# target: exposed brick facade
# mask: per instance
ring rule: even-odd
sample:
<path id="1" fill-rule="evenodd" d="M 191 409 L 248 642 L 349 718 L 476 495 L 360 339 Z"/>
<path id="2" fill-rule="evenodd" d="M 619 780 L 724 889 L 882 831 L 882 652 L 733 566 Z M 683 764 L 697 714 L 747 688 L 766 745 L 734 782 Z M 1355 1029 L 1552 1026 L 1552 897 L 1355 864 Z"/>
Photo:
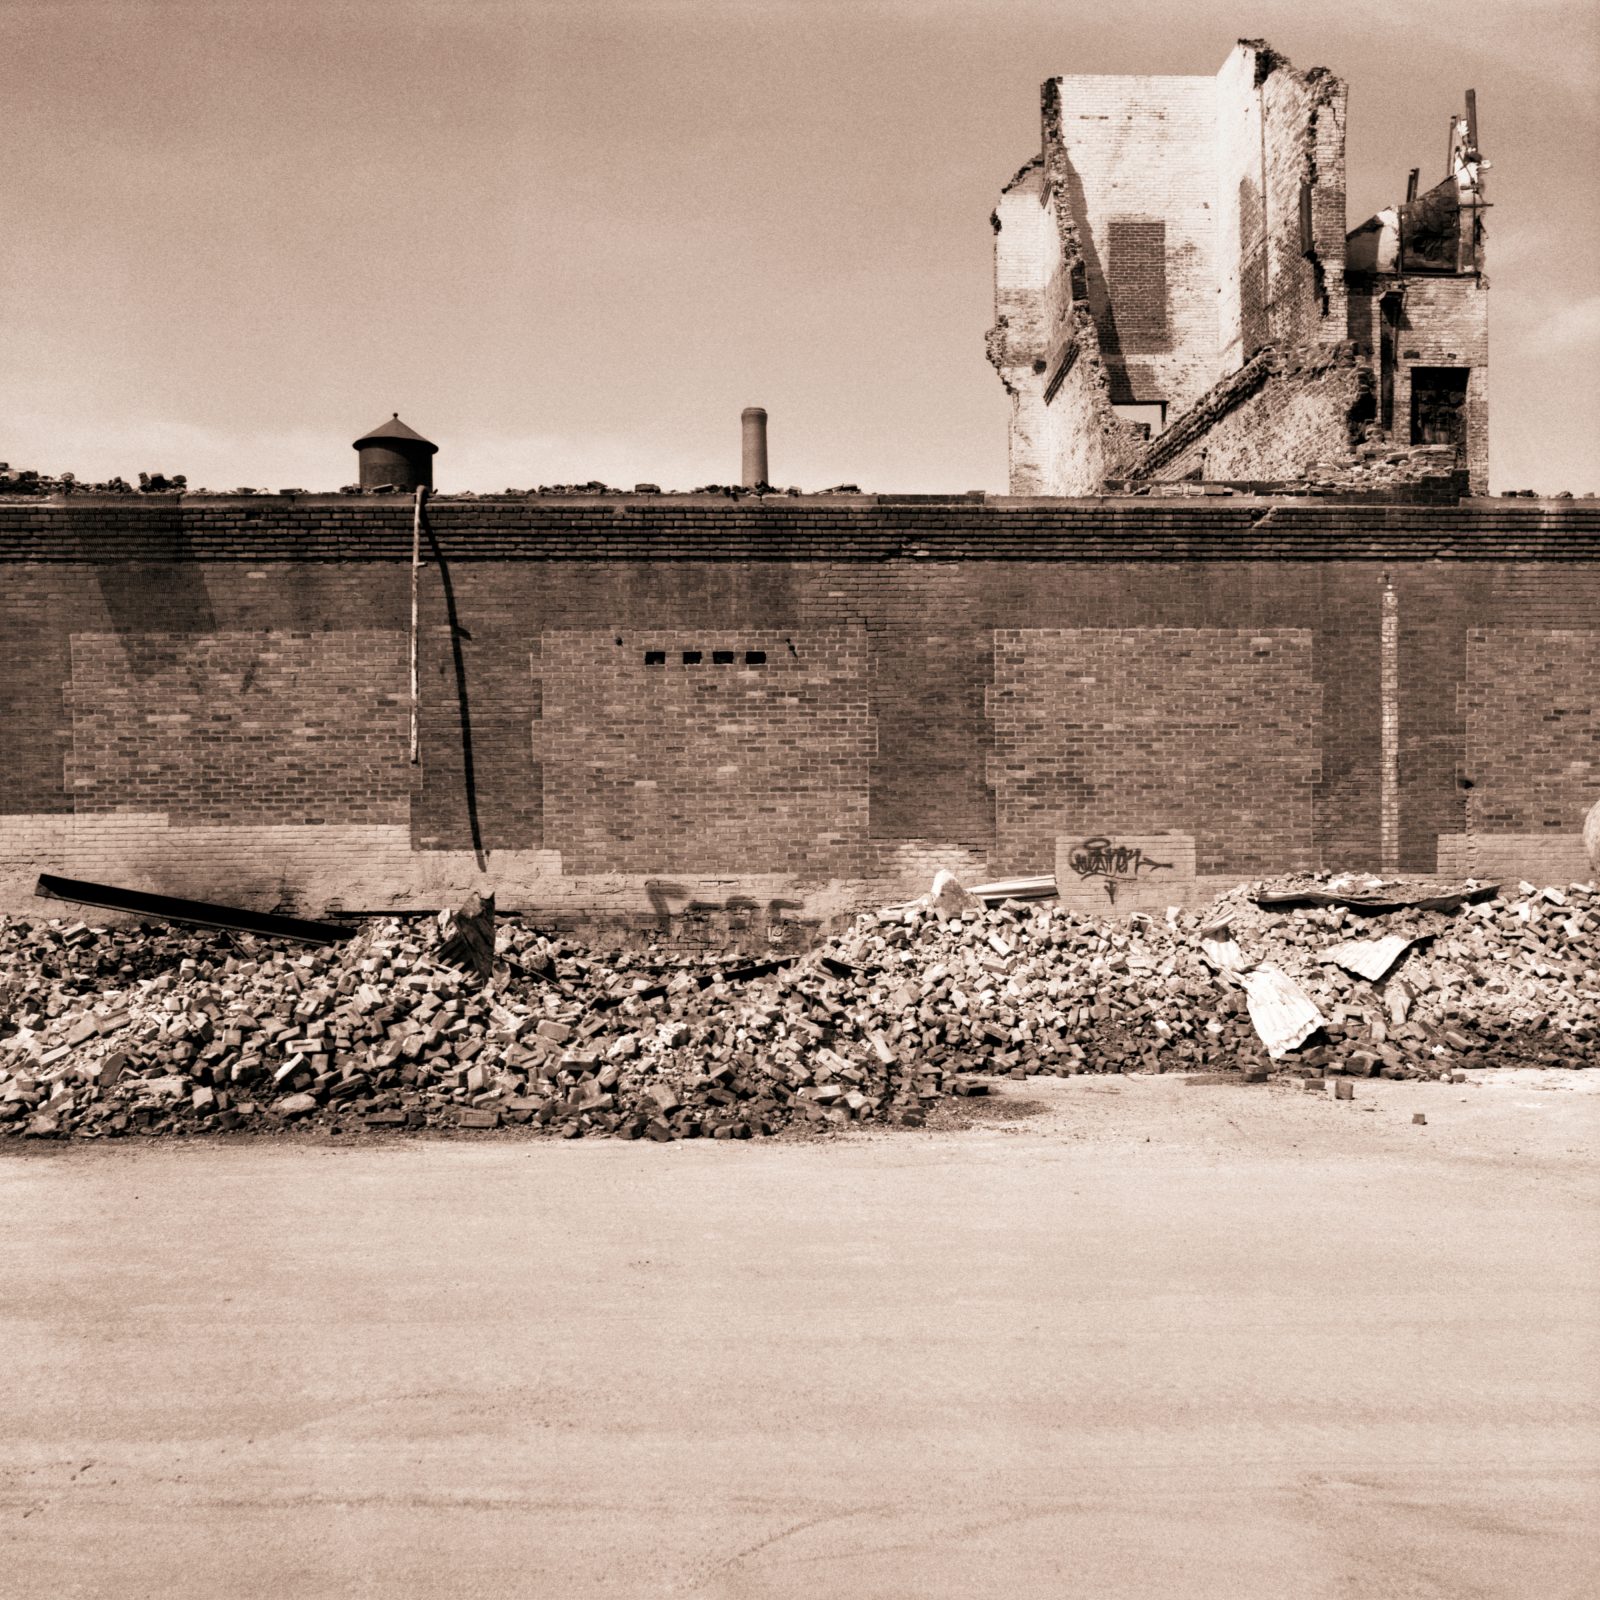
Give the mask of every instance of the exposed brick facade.
<path id="1" fill-rule="evenodd" d="M 406 761 L 409 506 L 380 499 L 108 500 L 78 495 L 65 502 L 0 501 L 0 641 L 14 669 L 0 679 L 0 907 L 25 910 L 39 870 L 305 910 L 443 904 L 475 883 L 495 883 L 505 905 L 650 923 L 687 914 L 768 937 L 863 901 L 918 891 L 940 864 L 970 876 L 1052 870 L 1055 838 L 1090 829 L 1191 839 L 1200 885 L 1285 866 L 1381 866 L 1382 597 L 1387 576 L 1399 617 L 1399 865 L 1559 863 L 1570 858 L 1595 780 L 1600 511 L 1583 503 L 1478 502 L 1440 507 L 1239 500 L 1034 501 L 871 497 L 434 501 L 422 583 L 420 768 Z"/>

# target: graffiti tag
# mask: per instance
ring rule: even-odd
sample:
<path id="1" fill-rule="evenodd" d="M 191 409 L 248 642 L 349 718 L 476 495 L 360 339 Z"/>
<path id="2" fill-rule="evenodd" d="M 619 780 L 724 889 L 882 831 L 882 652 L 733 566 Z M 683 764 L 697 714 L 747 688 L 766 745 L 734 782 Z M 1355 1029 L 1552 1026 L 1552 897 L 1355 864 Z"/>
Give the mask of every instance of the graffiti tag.
<path id="1" fill-rule="evenodd" d="M 1068 857 L 1070 868 L 1083 880 L 1098 878 L 1103 880 L 1109 901 L 1114 904 L 1119 884 L 1138 882 L 1141 874 L 1148 875 L 1157 871 L 1173 869 L 1173 863 L 1154 860 L 1140 847 L 1120 845 L 1105 837 L 1095 837 L 1084 840 L 1072 849 Z"/>
<path id="2" fill-rule="evenodd" d="M 780 897 L 771 898 L 763 905 L 751 897 L 736 893 L 721 900 L 708 900 L 691 897 L 692 891 L 677 883 L 647 878 L 644 889 L 663 930 L 669 928 L 675 918 L 704 919 L 719 915 L 726 917 L 730 932 L 764 930 L 767 942 L 775 946 L 789 944 L 806 922 L 814 926 L 815 919 L 794 919 L 790 914 L 805 911 L 804 902 Z"/>

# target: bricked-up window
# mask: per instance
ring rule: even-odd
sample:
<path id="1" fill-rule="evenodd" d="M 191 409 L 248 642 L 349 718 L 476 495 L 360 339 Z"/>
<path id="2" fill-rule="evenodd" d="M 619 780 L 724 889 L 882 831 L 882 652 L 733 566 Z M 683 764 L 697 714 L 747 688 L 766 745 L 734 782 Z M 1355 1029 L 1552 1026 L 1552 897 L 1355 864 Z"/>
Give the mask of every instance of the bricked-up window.
<path id="1" fill-rule="evenodd" d="M 740 654 L 735 650 L 727 648 L 715 648 L 710 653 L 711 663 L 715 665 L 732 665 L 737 663 Z M 668 652 L 663 649 L 646 649 L 643 653 L 644 666 L 663 666 L 667 664 Z M 683 665 L 701 665 L 705 659 L 705 651 L 696 649 L 688 649 L 681 652 L 680 659 Z M 748 650 L 743 653 L 744 664 L 748 666 L 763 665 L 767 663 L 767 653 L 763 650 Z"/>
<path id="2" fill-rule="evenodd" d="M 1467 432 L 1466 404 L 1469 369 L 1416 367 L 1411 370 L 1412 397 L 1411 442 L 1415 445 L 1454 445 L 1460 455 L 1465 456 Z"/>
<path id="3" fill-rule="evenodd" d="M 1118 341 L 1124 353 L 1145 353 L 1165 350 L 1169 344 L 1166 269 L 1165 224 L 1161 220 L 1112 219 L 1108 228 L 1109 281 L 1111 305 Z"/>

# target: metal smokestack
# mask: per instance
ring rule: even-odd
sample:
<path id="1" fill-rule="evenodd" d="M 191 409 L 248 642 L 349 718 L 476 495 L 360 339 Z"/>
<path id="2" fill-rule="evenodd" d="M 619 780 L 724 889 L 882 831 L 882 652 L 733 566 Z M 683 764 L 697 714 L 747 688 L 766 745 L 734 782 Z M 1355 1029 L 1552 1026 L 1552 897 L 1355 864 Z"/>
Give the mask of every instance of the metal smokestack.
<path id="1" fill-rule="evenodd" d="M 753 489 L 769 483 L 767 440 L 767 413 L 763 407 L 746 407 L 741 414 L 742 430 L 742 486 Z"/>

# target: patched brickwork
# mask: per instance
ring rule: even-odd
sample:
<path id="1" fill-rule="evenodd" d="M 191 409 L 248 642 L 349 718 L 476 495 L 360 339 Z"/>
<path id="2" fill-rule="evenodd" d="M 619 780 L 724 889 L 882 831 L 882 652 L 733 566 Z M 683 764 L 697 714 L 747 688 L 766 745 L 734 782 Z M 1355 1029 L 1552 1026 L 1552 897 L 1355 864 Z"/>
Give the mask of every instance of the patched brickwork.
<path id="1" fill-rule="evenodd" d="M 1467 635 L 1466 678 L 1461 695 L 1466 719 L 1466 769 L 1469 828 L 1474 833 L 1526 834 L 1550 829 L 1573 835 L 1600 794 L 1600 630 L 1506 628 L 1472 628 Z"/>
<path id="2" fill-rule="evenodd" d="M 1265 871 L 1267 862 L 1308 866 L 1314 863 L 1313 805 L 1321 768 L 1316 731 L 1321 721 L 1321 695 L 1312 672 L 1312 636 L 1305 630 L 1131 629 L 999 630 L 990 705 L 995 736 L 991 770 L 999 857 L 1010 871 L 1054 858 L 1057 835 L 1194 834 L 1199 873 Z"/>
<path id="3" fill-rule="evenodd" d="M 868 831 L 870 765 L 875 745 L 868 698 L 866 633 L 856 628 L 821 628 L 788 633 L 712 628 L 632 630 L 620 645 L 614 633 L 546 631 L 541 642 L 542 713 L 533 736 L 542 763 L 547 842 L 572 872 L 735 872 L 752 867 L 824 879 L 858 870 Z"/>
<path id="4" fill-rule="evenodd" d="M 1087 699 L 1071 706 L 1099 742 L 1073 773 L 1124 807 L 1106 821 L 1130 836 L 1193 835 L 1206 873 L 1236 879 L 1264 866 L 1382 867 L 1381 603 L 1386 580 L 1397 596 L 1398 855 L 1405 871 L 1452 861 L 1549 863 L 1572 855 L 1534 806 L 1503 807 L 1516 827 L 1468 813 L 1468 632 L 1477 629 L 1587 635 L 1600 613 L 1600 509 L 1582 502 L 1491 501 L 1441 507 L 1255 499 L 1038 501 L 856 496 L 751 501 L 704 497 L 439 500 L 430 504 L 421 583 L 421 767 L 405 761 L 409 507 L 337 498 L 0 501 L 0 749 L 0 908 L 25 909 L 40 870 L 303 911 L 444 905 L 476 885 L 560 919 L 600 917 L 785 940 L 852 906 L 918 893 L 941 865 L 972 878 L 1050 868 L 1052 822 L 998 810 L 1013 779 L 999 768 L 996 636 L 1036 633 L 1131 640 L 1095 674 L 1124 686 L 1114 719 Z M 1578 701 L 1534 699 L 1531 714 L 1484 710 L 1508 777 L 1538 793 L 1566 794 L 1571 760 L 1543 718 Z M 1267 718 L 1267 819 L 1228 786 L 1256 759 L 1243 730 Z M 1179 636 L 1221 642 L 1170 660 Z M 1292 639 L 1258 660 L 1249 638 Z"/>
<path id="5" fill-rule="evenodd" d="M 410 801 L 411 777 L 407 763 L 404 641 L 393 633 L 365 630 L 222 632 L 193 636 L 165 633 L 77 633 L 71 636 L 70 747 L 65 783 L 77 813 L 164 811 L 174 824 L 368 824 L 404 821 Z"/>
<path id="6" fill-rule="evenodd" d="M 1164 350 L 1169 342 L 1165 223 L 1159 219 L 1112 218 L 1107 228 L 1111 291 L 1118 308 L 1114 324 L 1115 334 L 1125 355 L 1151 354 Z"/>

